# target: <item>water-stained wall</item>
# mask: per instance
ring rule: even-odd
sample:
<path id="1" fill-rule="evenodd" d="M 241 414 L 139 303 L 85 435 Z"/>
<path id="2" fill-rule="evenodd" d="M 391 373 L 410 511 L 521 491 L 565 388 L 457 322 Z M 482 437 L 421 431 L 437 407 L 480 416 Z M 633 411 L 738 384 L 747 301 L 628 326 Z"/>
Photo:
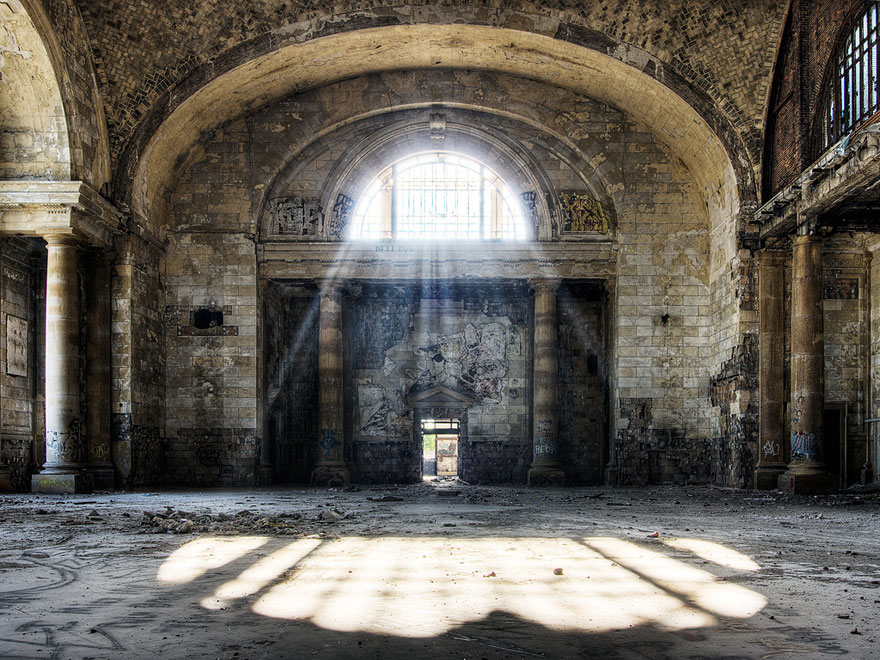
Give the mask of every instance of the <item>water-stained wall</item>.
<path id="1" fill-rule="evenodd" d="M 558 436 L 560 440 L 563 464 L 570 484 L 601 484 L 604 478 L 604 471 L 608 458 L 608 443 L 609 395 L 606 339 L 608 330 L 605 300 L 606 292 L 600 283 L 563 283 L 559 290 L 557 305 L 558 327 L 557 337 L 559 378 L 558 401 L 560 413 L 558 420 Z"/>

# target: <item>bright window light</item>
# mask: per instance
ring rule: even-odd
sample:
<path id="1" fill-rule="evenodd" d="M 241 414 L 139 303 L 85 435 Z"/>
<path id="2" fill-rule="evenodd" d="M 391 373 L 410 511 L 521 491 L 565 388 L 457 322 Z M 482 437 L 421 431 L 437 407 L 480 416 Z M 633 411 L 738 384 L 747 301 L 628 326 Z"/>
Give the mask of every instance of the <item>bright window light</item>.
<path id="1" fill-rule="evenodd" d="M 459 154 L 444 152 L 429 152 L 415 155 L 388 167 L 371 182 L 354 214 L 352 239 L 450 240 L 524 240 L 526 233 L 519 203 L 501 178 L 480 162 Z"/>

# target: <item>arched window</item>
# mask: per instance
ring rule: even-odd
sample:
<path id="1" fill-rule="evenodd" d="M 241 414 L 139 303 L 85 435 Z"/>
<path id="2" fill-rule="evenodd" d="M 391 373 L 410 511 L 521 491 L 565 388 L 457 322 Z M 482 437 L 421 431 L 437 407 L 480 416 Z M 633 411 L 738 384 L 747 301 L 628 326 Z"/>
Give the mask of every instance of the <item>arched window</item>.
<path id="1" fill-rule="evenodd" d="M 821 114 L 822 121 L 820 151 L 824 151 L 880 110 L 880 97 L 878 91 L 878 22 L 880 15 L 880 2 L 875 1 L 868 6 L 855 22 L 835 55 L 830 76 L 826 83 Z"/>
<path id="2" fill-rule="evenodd" d="M 355 239 L 375 239 L 384 238 L 430 240 L 456 239 L 461 240 L 521 240 L 527 237 L 519 203 L 500 177 L 482 163 L 460 154 L 436 151 L 414 155 L 387 168 L 371 182 L 354 214 L 351 237 Z"/>

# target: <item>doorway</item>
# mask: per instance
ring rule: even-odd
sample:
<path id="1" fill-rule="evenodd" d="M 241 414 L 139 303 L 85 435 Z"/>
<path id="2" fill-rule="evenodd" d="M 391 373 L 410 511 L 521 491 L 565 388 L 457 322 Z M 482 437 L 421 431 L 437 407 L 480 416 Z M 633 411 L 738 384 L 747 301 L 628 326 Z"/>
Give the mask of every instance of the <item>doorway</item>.
<path id="1" fill-rule="evenodd" d="M 422 472 L 423 478 L 438 477 L 453 477 L 458 476 L 459 469 L 459 451 L 460 419 L 436 419 L 428 418 L 421 421 Z"/>

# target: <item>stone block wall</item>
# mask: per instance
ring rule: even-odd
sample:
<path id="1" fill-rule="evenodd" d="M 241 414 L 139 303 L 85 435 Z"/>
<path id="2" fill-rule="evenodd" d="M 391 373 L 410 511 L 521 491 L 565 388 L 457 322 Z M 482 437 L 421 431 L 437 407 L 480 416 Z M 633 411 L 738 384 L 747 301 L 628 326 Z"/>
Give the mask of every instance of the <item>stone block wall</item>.
<path id="1" fill-rule="evenodd" d="M 160 273 L 160 250 L 149 242 L 131 235 L 118 241 L 116 258 L 111 279 L 112 315 L 111 348 L 112 352 L 111 375 L 112 379 L 111 454 L 122 486 L 154 485 L 164 480 L 163 425 L 165 406 L 164 293 Z"/>
<path id="2" fill-rule="evenodd" d="M 664 476 L 668 470 L 651 472 L 649 455 L 661 436 L 665 437 L 663 451 L 675 465 L 676 461 L 701 460 L 708 452 L 715 414 L 709 403 L 709 376 L 716 353 L 711 312 L 712 294 L 708 279 L 710 236 L 707 218 L 699 200 L 699 194 L 685 169 L 656 152 L 656 146 L 635 140 L 626 144 L 625 168 L 627 183 L 625 202 L 620 212 L 617 302 L 614 311 L 617 336 L 616 356 L 617 400 L 615 405 L 618 479 L 620 483 L 645 483 Z M 694 480 L 707 478 L 703 471 L 693 474 Z M 674 430 L 683 431 L 684 436 L 667 433 Z"/>
<path id="3" fill-rule="evenodd" d="M 557 433 L 560 438 L 562 463 L 566 470 L 568 484 L 602 484 L 608 456 L 608 426 L 609 404 L 607 337 L 608 326 L 603 299 L 604 293 L 601 286 L 564 284 L 558 293 L 557 306 L 558 328 L 558 366 L 559 374 L 558 395 L 559 411 Z"/>
<path id="4" fill-rule="evenodd" d="M 845 486 L 861 481 L 863 470 L 868 459 L 867 452 L 868 427 L 863 423 L 868 416 L 867 396 L 869 318 L 868 314 L 869 294 L 867 290 L 868 264 L 865 251 L 832 244 L 825 249 L 823 256 L 824 285 L 825 397 L 826 410 L 838 408 L 845 417 L 844 439 L 831 428 L 826 428 L 826 460 L 831 468 L 840 473 Z M 839 445 L 845 441 L 845 448 Z"/>
<path id="5" fill-rule="evenodd" d="M 19 3 L 0 5 L 0 22 L 3 26 L 0 42 L 3 94 L 0 98 L 0 179 L 35 179 L 64 180 L 70 178 L 70 152 L 65 110 L 58 86 L 59 75 L 53 69 L 53 64 L 32 19 Z"/>
<path id="6" fill-rule="evenodd" d="M 281 483 L 307 483 L 317 459 L 317 444 L 319 436 L 318 407 L 318 336 L 319 304 L 318 291 L 308 283 L 281 286 L 273 283 L 264 292 L 267 396 L 265 406 L 268 418 L 266 427 L 268 458 L 273 470 L 273 481 Z"/>
<path id="7" fill-rule="evenodd" d="M 253 239 L 240 233 L 193 233 L 170 234 L 164 262 L 165 307 L 164 312 L 165 351 L 165 471 L 169 482 L 181 484 L 221 483 L 244 485 L 255 484 L 259 471 L 261 376 L 255 249 Z M 207 327 L 199 327 L 199 312 L 219 314 Z"/>
<path id="8" fill-rule="evenodd" d="M 615 459 L 626 484 L 672 479 L 711 480 L 718 471 L 719 444 L 742 437 L 743 415 L 749 415 L 750 398 L 735 390 L 723 406 L 711 404 L 710 383 L 741 348 L 754 311 L 748 257 L 737 250 L 734 220 L 736 202 L 719 190 L 708 193 L 694 184 L 694 176 L 656 138 L 618 111 L 575 93 L 508 76 L 464 71 L 436 71 L 419 77 L 408 73 L 379 74 L 340 82 L 285 99 L 224 127 L 204 141 L 174 193 L 173 220 L 179 229 L 169 251 L 168 287 L 202 276 L 204 265 L 179 258 L 191 248 L 173 245 L 177 240 L 209 241 L 210 235 L 260 236 L 258 250 L 283 250 L 299 241 L 321 240 L 319 235 L 294 236 L 274 231 L 271 201 L 276 198 L 321 199 L 349 169 L 362 166 L 352 146 L 372 134 L 426 118 L 416 110 L 379 112 L 406 103 L 427 102 L 439 95 L 447 101 L 487 108 L 478 118 L 505 140 L 519 141 L 524 162 L 538 163 L 549 189 L 573 187 L 601 197 L 613 210 L 617 225 L 611 236 L 557 236 L 561 241 L 605 241 L 610 247 L 601 263 L 585 261 L 579 277 L 615 280 L 616 297 L 609 304 L 608 384 L 610 436 L 619 450 Z M 387 463 L 411 460 L 412 425 L 403 414 L 399 388 L 385 372 L 386 353 L 405 340 L 400 333 L 415 333 L 416 301 L 403 294 L 399 301 L 356 303 L 374 323 L 353 322 L 343 333 L 350 341 L 352 361 L 371 359 L 369 366 L 356 366 L 347 385 L 349 411 L 375 407 L 381 428 L 351 412 L 348 449 L 356 480 L 370 451 Z M 516 412 L 512 418 L 495 410 L 470 410 L 470 442 L 521 442 L 532 435 L 529 423 Z M 364 278 L 361 261 L 347 259 L 345 245 L 318 265 L 302 267 L 302 246 L 285 258 L 295 276 L 276 271 L 273 277 L 319 278 L 355 267 Z M 594 482 L 600 465 L 615 452 L 583 435 L 577 440 L 573 478 Z M 196 360 L 192 341 L 169 340 L 169 362 Z M 553 130 L 543 131 L 502 115 L 512 110 Z M 187 416 L 187 396 L 178 404 L 169 396 L 169 416 Z M 286 413 L 268 419 L 276 436 Z M 751 450 L 747 437 L 733 453 L 744 456 Z M 512 471 L 520 470 L 518 458 L 503 459 L 499 457 Z M 470 311 L 455 310 L 449 318 L 470 319 Z M 356 442 L 387 443 L 386 447 L 355 447 Z M 463 111 L 449 111 L 449 119 L 465 121 Z M 554 265 L 550 259 L 540 265 L 552 277 Z M 636 410 L 651 410 L 648 417 L 628 417 Z M 444 269 L 432 262 L 430 280 Z M 451 305 L 451 299 L 440 297 L 436 305 Z M 383 271 L 375 277 L 393 278 L 392 271 Z M 540 255 L 544 241 L 538 241 L 533 251 Z M 564 395 L 579 397 L 573 385 Z M 597 426 L 589 435 L 605 435 Z M 515 404 L 528 411 L 528 400 Z M 404 378 L 418 382 L 419 373 Z"/>
<path id="9" fill-rule="evenodd" d="M 30 485 L 30 474 L 43 462 L 44 454 L 42 411 L 43 356 L 44 330 L 40 307 L 45 299 L 39 293 L 45 290 L 45 251 L 40 240 L 6 239 L 0 245 L 0 491 L 29 489 Z"/>

